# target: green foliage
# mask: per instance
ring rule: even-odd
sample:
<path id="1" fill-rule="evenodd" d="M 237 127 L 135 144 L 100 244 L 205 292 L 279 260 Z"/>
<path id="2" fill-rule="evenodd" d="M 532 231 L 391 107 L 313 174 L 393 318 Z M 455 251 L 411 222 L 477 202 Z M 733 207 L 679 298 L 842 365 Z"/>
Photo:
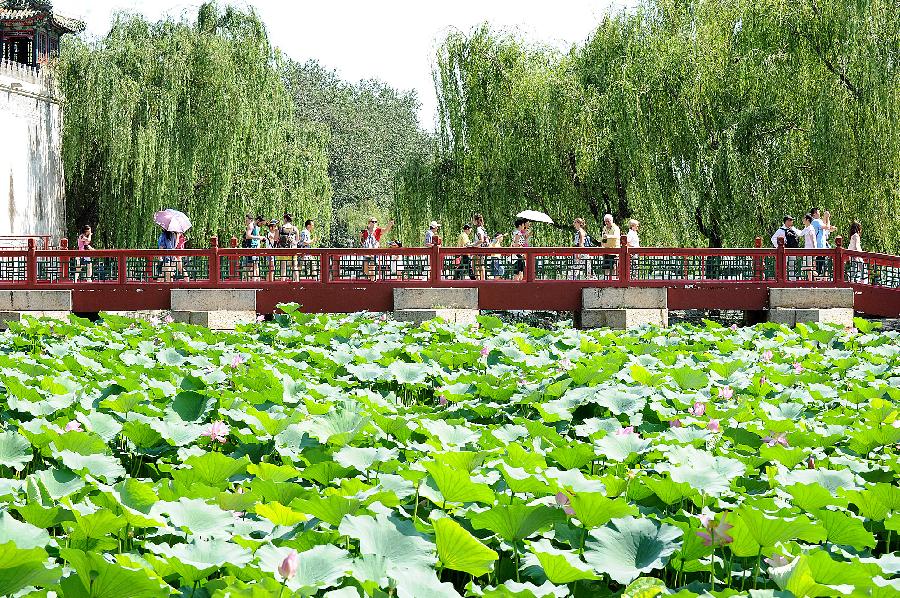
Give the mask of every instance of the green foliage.
<path id="1" fill-rule="evenodd" d="M 240 236 L 247 211 L 278 217 L 284 212 L 320 219 L 325 233 L 331 212 L 327 160 L 328 134 L 320 126 L 297 119 L 277 67 L 278 56 L 269 43 L 265 29 L 255 14 L 228 7 L 221 13 L 212 4 L 204 4 L 195 24 L 170 19 L 153 24 L 137 16 L 119 16 L 106 37 L 93 43 L 70 38 L 63 47 L 59 71 L 61 89 L 66 97 L 63 150 L 66 173 L 68 231 L 75 235 L 83 224 L 94 225 L 97 247 L 142 247 L 154 242 L 158 228 L 153 222 L 153 212 L 170 206 L 189 214 L 194 226 L 190 234 L 195 245 L 205 247 L 210 235 Z"/>
<path id="2" fill-rule="evenodd" d="M 773 0 L 646 0 L 635 10 L 606 16 L 587 40 L 564 54 L 482 26 L 467 34 L 451 32 L 437 52 L 435 74 L 439 105 L 438 149 L 433 161 L 412 160 L 399 179 L 398 209 L 405 221 L 421 223 L 438 216 L 457 228 L 476 211 L 485 213 L 490 228 L 508 233 L 512 215 L 524 208 L 541 209 L 565 226 L 577 215 L 587 219 L 589 232 L 601 228 L 603 213 L 612 213 L 623 228 L 629 217 L 644 221 L 644 245 L 749 245 L 757 234 L 767 239 L 788 212 L 798 217 L 815 204 L 829 209 L 843 236 L 852 218 L 864 223 L 864 246 L 895 252 L 900 234 L 894 213 L 900 205 L 900 132 L 895 125 L 900 108 L 900 63 L 896 58 L 900 24 L 891 0 L 784 2 Z M 542 242 L 570 244 L 571 233 L 541 228 Z"/>
<path id="3" fill-rule="evenodd" d="M 286 316 L 227 334 L 182 324 L 151 324 L 114 316 L 93 324 L 85 320 L 11 322 L 9 334 L 0 335 L 0 521 L 0 594 L 84 596 L 334 596 L 340 598 L 502 596 L 685 596 L 893 596 L 898 588 L 897 533 L 900 529 L 900 466 L 894 444 L 854 451 L 864 430 L 897 430 L 900 334 L 811 324 L 795 330 L 768 324 L 736 331 L 713 325 L 584 332 L 508 326 L 488 317 L 471 328 L 434 321 L 418 326 L 364 315 L 302 315 L 296 306 L 285 306 Z M 43 329 L 42 352 L 20 339 Z M 296 573 L 281 566 L 296 552 Z M 800 378 L 792 370 L 800 354 L 805 368 Z M 706 403 L 702 416 L 691 405 Z"/>
<path id="4" fill-rule="evenodd" d="M 418 123 L 419 102 L 414 92 L 400 92 L 377 80 L 364 80 L 354 84 L 341 80 L 335 72 L 326 69 L 313 60 L 303 64 L 287 61 L 281 65 L 282 76 L 295 105 L 299 120 L 321 124 L 329 133 L 328 154 L 328 172 L 333 190 L 333 211 L 330 218 L 330 237 L 326 237 L 329 244 L 340 247 L 357 245 L 359 232 L 373 215 L 384 223 L 390 219 L 395 197 L 395 178 L 406 163 L 423 159 L 430 154 L 430 140 Z"/>

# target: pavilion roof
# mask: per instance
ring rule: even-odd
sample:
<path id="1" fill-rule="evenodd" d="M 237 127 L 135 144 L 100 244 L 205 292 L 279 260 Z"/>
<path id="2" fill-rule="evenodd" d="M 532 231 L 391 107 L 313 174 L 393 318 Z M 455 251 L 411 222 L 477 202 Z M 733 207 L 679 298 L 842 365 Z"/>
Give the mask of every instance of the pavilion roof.
<path id="1" fill-rule="evenodd" d="M 50 24 L 60 31 L 67 33 L 79 33 L 85 30 L 85 23 L 79 20 L 61 15 L 53 11 L 51 2 L 36 0 L 0 0 L 0 22 L 26 20 L 35 18 L 48 17 Z"/>

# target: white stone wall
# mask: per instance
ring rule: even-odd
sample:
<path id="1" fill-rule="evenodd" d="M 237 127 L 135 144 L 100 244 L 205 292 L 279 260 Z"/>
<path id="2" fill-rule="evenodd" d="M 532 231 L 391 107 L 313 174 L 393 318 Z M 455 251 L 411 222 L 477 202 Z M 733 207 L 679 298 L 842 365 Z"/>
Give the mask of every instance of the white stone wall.
<path id="1" fill-rule="evenodd" d="M 17 235 L 51 235 L 55 244 L 64 233 L 65 225 L 64 181 L 61 150 L 62 136 L 62 107 L 49 91 L 44 81 L 32 73 L 18 73 L 3 63 L 0 67 L 0 236 Z"/>

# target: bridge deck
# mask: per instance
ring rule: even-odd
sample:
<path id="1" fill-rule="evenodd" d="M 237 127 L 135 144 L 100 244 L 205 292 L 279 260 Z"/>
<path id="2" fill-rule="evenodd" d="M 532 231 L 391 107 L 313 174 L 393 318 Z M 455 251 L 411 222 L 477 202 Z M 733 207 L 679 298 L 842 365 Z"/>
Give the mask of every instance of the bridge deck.
<path id="1" fill-rule="evenodd" d="M 767 307 L 769 289 L 797 286 L 852 287 L 856 291 L 855 310 L 872 316 L 900 317 L 900 256 L 848 251 L 841 247 L 819 250 L 760 248 L 722 249 L 672 248 L 608 249 L 598 248 L 442 248 L 265 250 L 220 248 L 215 238 L 208 249 L 170 251 L 148 250 L 101 250 L 81 253 L 66 249 L 40 250 L 32 239 L 26 249 L 0 249 L 0 290 L 31 289 L 72 290 L 75 311 L 86 312 L 169 308 L 171 288 L 258 288 L 258 311 L 271 312 L 279 302 L 297 302 L 310 312 L 391 311 L 394 287 L 477 287 L 482 309 L 575 311 L 581 309 L 581 289 L 591 287 L 668 287 L 669 309 L 714 309 L 761 310 Z M 807 281 L 808 272 L 815 270 L 815 281 Z M 522 270 L 522 280 L 514 280 L 516 271 Z"/>

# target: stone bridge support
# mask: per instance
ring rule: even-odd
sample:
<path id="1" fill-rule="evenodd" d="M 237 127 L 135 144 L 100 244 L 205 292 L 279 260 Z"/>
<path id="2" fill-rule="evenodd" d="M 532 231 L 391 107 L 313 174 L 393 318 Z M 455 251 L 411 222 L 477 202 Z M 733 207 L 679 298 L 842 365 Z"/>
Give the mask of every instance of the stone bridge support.
<path id="1" fill-rule="evenodd" d="M 394 312 L 394 318 L 399 321 L 410 322 L 418 324 L 436 318 L 440 318 L 446 321 L 467 325 L 476 323 L 479 312 L 479 294 L 477 288 L 421 288 L 397 288 L 393 290 Z"/>
<path id="2" fill-rule="evenodd" d="M 666 288 L 587 288 L 582 291 L 582 311 L 576 313 L 575 322 L 577 328 L 585 329 L 605 327 L 622 330 L 646 324 L 661 326 L 668 326 L 668 297 Z"/>
<path id="3" fill-rule="evenodd" d="M 236 325 L 254 323 L 257 316 L 257 291 L 253 289 L 172 289 L 171 294 L 171 307 L 173 319 L 178 322 L 203 326 L 215 330 L 235 330 Z"/>
<path id="4" fill-rule="evenodd" d="M 771 288 L 769 292 L 769 302 L 768 321 L 793 326 L 802 323 L 819 323 L 838 324 L 852 327 L 854 314 L 854 290 L 850 288 Z"/>
<path id="5" fill-rule="evenodd" d="M 40 317 L 51 317 L 64 320 L 73 310 L 72 291 L 68 290 L 9 290 L 0 292 L 0 330 L 7 330 L 9 321 L 20 321 L 23 316 Z"/>

